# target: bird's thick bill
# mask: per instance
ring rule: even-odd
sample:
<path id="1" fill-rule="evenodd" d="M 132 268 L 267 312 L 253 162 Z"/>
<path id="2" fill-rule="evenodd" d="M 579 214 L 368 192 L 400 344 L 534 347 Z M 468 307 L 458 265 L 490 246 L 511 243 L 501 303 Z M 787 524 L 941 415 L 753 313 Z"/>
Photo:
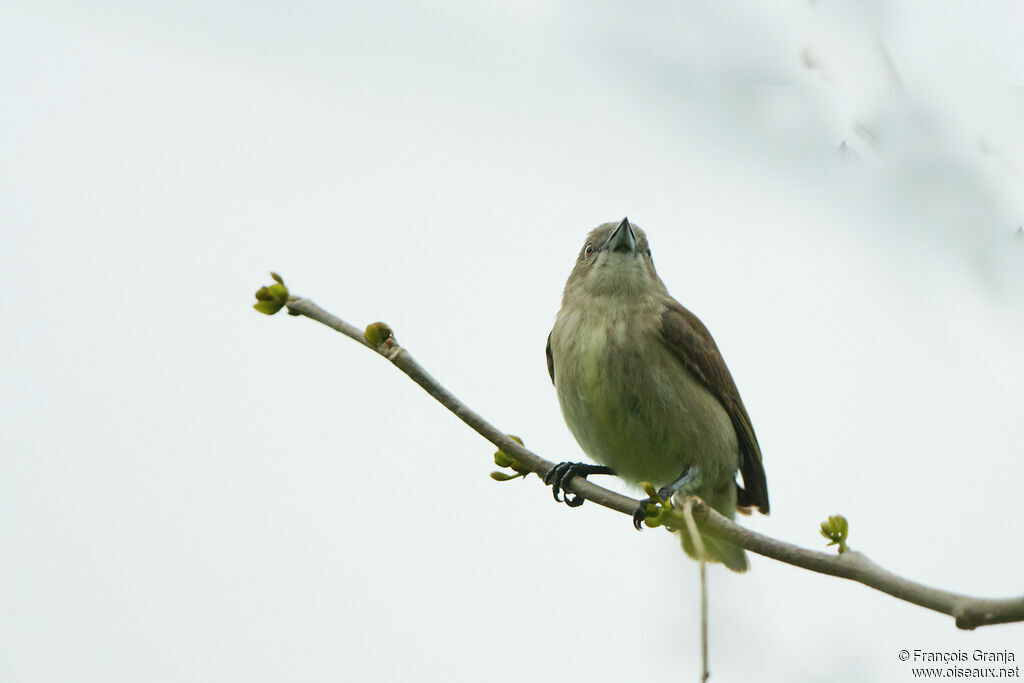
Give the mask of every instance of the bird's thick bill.
<path id="1" fill-rule="evenodd" d="M 605 248 L 613 252 L 618 252 L 635 253 L 637 248 L 637 241 L 634 233 L 629 223 L 628 218 L 624 218 L 623 220 L 613 232 L 606 243 Z"/>

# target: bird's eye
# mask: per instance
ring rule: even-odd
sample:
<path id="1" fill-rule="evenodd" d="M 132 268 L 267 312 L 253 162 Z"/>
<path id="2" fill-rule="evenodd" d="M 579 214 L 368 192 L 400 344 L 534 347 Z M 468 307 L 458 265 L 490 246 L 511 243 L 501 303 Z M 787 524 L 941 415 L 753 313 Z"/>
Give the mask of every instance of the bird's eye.
<path id="1" fill-rule="evenodd" d="M 649 247 L 646 249 L 646 253 L 648 257 L 651 257 L 651 250 Z"/>
<path id="2" fill-rule="evenodd" d="M 584 252 L 585 257 L 590 257 L 594 251 L 594 247 L 592 243 L 587 243 L 585 247 Z"/>

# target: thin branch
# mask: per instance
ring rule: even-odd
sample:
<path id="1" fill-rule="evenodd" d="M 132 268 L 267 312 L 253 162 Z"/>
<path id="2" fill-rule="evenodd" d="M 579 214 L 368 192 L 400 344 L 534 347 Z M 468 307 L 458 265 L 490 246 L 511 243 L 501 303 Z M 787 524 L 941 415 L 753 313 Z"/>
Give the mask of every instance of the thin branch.
<path id="1" fill-rule="evenodd" d="M 701 657 L 702 669 L 701 682 L 705 683 L 709 677 L 708 662 L 708 602 L 706 562 L 706 550 L 693 515 L 693 506 L 700 498 L 690 496 L 685 499 L 683 507 L 683 513 L 687 529 L 690 535 L 696 555 L 700 563 L 701 615 Z"/>
<path id="2" fill-rule="evenodd" d="M 812 571 L 855 581 L 908 602 L 955 617 L 957 628 L 972 629 L 984 625 L 1024 621 L 1024 596 L 1006 599 L 991 599 L 972 597 L 929 587 L 898 576 L 880 567 L 863 554 L 852 550 L 837 554 L 809 550 L 764 535 L 738 525 L 712 509 L 699 498 L 694 498 L 692 508 L 693 516 L 701 526 L 701 532 L 742 547 L 757 554 Z M 327 312 L 307 299 L 288 297 L 287 306 L 291 314 L 304 316 L 321 323 L 349 337 L 386 358 L 480 435 L 515 459 L 518 467 L 543 476 L 555 465 L 527 449 L 491 424 L 460 401 L 431 376 L 390 336 L 376 346 L 367 341 L 364 332 Z M 575 477 L 569 483 L 571 490 L 589 501 L 632 517 L 641 501 L 611 491 L 580 477 Z M 686 524 L 681 515 L 678 524 L 668 525 L 679 529 Z"/>

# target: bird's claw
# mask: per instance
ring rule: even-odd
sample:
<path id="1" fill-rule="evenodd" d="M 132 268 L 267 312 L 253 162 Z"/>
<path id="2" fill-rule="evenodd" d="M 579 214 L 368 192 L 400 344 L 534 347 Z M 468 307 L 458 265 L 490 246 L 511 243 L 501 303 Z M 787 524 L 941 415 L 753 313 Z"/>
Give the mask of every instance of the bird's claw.
<path id="1" fill-rule="evenodd" d="M 661 519 L 661 511 L 671 507 L 671 499 L 675 491 L 671 485 L 655 490 L 652 484 L 648 482 L 641 482 L 641 486 L 649 496 L 642 499 L 633 513 L 633 525 L 639 531 L 645 523 L 649 526 L 654 527 L 659 526 L 663 523 Z"/>
<path id="2" fill-rule="evenodd" d="M 651 498 L 644 498 L 633 512 L 633 524 L 636 530 L 640 532 L 648 514 L 648 505 L 654 502 Z"/>
<path id="3" fill-rule="evenodd" d="M 551 485 L 554 499 L 558 502 L 563 502 L 570 507 L 579 507 L 586 501 L 582 495 L 576 494 L 570 496 L 566 486 L 574 477 L 578 476 L 585 479 L 589 474 L 613 474 L 609 467 L 603 466 L 597 466 L 584 463 L 561 462 L 550 469 L 544 477 L 545 484 Z M 559 494 L 565 493 L 564 497 Z"/>

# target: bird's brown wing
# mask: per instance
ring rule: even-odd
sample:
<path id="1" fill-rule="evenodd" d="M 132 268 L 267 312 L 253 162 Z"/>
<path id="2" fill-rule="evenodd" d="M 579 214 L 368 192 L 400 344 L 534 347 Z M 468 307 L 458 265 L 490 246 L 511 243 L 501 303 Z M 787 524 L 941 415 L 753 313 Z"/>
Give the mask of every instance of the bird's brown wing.
<path id="1" fill-rule="evenodd" d="M 711 335 L 703 324 L 694 314 L 673 299 L 661 316 L 661 334 L 668 347 L 687 369 L 701 381 L 719 401 L 729 416 L 736 433 L 740 450 L 740 470 L 744 485 L 738 488 L 737 505 L 741 507 L 757 506 L 763 514 L 770 512 L 767 487 L 761 452 L 748 415 L 732 377 Z M 551 363 L 549 350 L 549 369 Z"/>

